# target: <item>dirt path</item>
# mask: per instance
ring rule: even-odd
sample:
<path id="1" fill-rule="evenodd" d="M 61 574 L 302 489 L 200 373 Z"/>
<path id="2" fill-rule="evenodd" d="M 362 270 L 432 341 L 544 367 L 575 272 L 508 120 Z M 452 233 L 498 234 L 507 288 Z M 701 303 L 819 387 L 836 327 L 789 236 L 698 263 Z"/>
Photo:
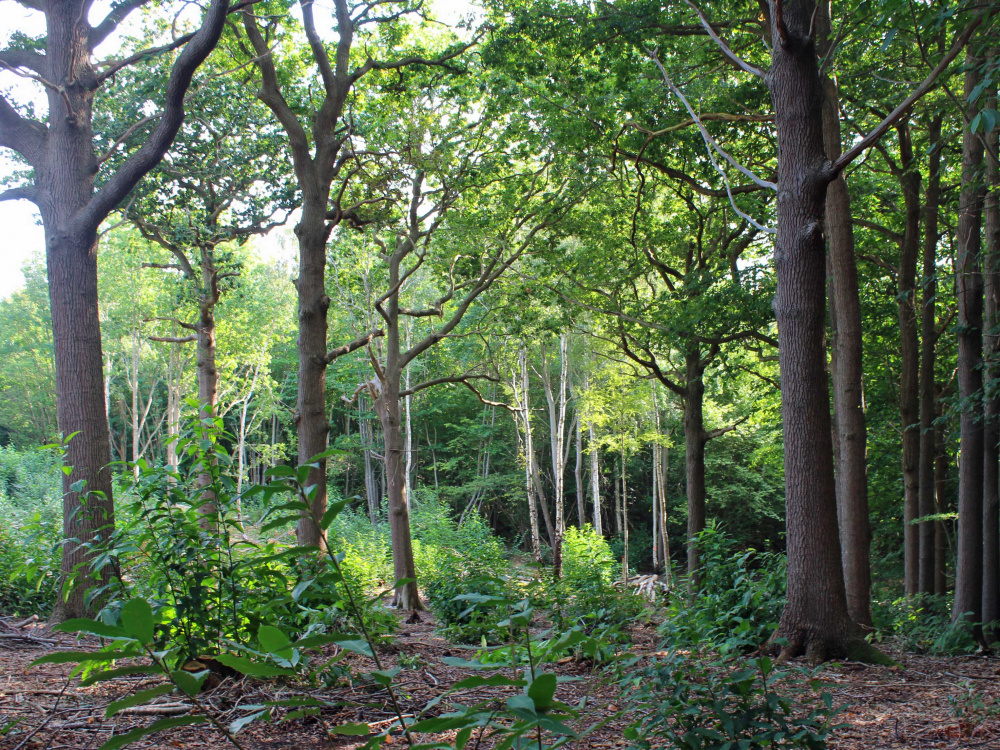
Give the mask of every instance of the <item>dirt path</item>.
<path id="1" fill-rule="evenodd" d="M 899 750 L 1000 748 L 1000 660 L 991 658 L 936 658 L 895 654 L 902 667 L 892 668 L 846 664 L 828 669 L 824 677 L 832 684 L 835 703 L 852 705 L 841 717 L 848 727 L 840 731 L 831 746 L 837 750 Z M 0 748 L 94 750 L 111 736 L 185 710 L 176 696 L 162 696 L 153 713 L 127 713 L 105 720 L 106 705 L 135 691 L 157 684 L 154 678 L 121 678 L 82 689 L 77 680 L 68 680 L 72 665 L 46 665 L 28 670 L 31 661 L 50 651 L 88 648 L 97 645 L 30 626 L 18 630 L 6 622 L 0 628 L 0 728 L 12 721 L 20 721 Z M 385 655 L 385 662 L 395 665 L 403 653 L 406 667 L 395 680 L 405 713 L 417 713 L 446 687 L 470 673 L 441 663 L 442 656 L 471 657 L 474 651 L 449 643 L 435 634 L 432 619 L 426 615 L 423 623 L 404 625 Z M 588 697 L 578 730 L 619 713 L 617 688 L 584 664 L 568 660 L 546 668 L 580 679 L 560 684 L 557 698 L 572 705 Z M 329 743 L 314 718 L 274 724 L 253 723 L 237 735 L 245 750 L 353 748 L 363 743 L 355 737 Z M 384 695 L 372 686 L 315 687 L 310 693 L 339 705 L 323 714 L 328 724 L 348 722 L 388 723 L 393 717 Z M 244 714 L 247 706 L 292 695 L 291 690 L 274 683 L 226 680 L 203 698 L 226 723 Z M 213 729 L 200 726 L 174 729 L 136 742 L 132 748 L 231 748 Z M 580 748 L 623 748 L 622 730 L 631 718 L 619 717 L 577 743 Z M 649 655 L 658 648 L 653 628 L 637 628 L 633 652 Z M 495 687 L 456 696 L 465 705 L 489 698 L 506 698 L 506 694 Z M 357 671 L 372 669 L 360 657 L 350 657 Z M 402 738 L 391 738 L 390 747 L 405 747 Z"/>

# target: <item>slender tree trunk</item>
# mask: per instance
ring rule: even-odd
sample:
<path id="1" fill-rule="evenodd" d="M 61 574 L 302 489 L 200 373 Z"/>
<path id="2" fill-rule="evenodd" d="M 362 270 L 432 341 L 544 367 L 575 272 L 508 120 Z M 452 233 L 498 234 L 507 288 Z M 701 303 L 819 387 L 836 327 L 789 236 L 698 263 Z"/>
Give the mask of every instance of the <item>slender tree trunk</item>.
<path id="1" fill-rule="evenodd" d="M 836 458 L 835 484 L 844 579 L 850 617 L 863 626 L 872 626 L 871 605 L 870 532 L 866 462 L 866 425 L 863 404 L 862 371 L 863 356 L 860 301 L 850 198 L 847 182 L 842 175 L 828 185 L 826 196 L 825 225 L 830 269 L 830 306 L 833 335 L 831 342 L 834 410 L 834 454 Z M 824 77 L 823 135 L 826 156 L 833 161 L 842 154 L 842 142 L 838 88 L 832 79 Z M 818 15 L 817 30 L 819 54 L 826 55 L 830 42 L 829 2 L 824 2 Z"/>
<path id="2" fill-rule="evenodd" d="M 669 471 L 669 450 L 668 446 L 662 446 L 660 452 L 660 473 L 658 486 L 660 495 L 660 526 L 662 538 L 661 550 L 662 560 L 662 568 L 668 587 L 671 583 L 671 563 L 668 527 L 668 511 L 667 506 L 668 496 L 667 492 Z"/>
<path id="3" fill-rule="evenodd" d="M 585 503 L 582 474 L 583 461 L 582 450 L 583 446 L 582 435 L 582 421 L 577 413 L 575 436 L 575 464 L 574 473 L 576 493 L 578 524 L 579 528 L 583 528 L 586 522 Z"/>
<path id="4" fill-rule="evenodd" d="M 328 196 L 325 190 L 318 195 L 305 194 L 300 222 L 296 228 L 299 243 L 299 276 L 296 282 L 298 297 L 298 387 L 296 417 L 299 444 L 298 463 L 304 466 L 326 450 L 329 428 L 326 409 L 325 379 L 327 367 L 328 326 L 327 317 L 330 300 L 325 290 L 326 246 L 328 232 L 326 219 Z M 322 536 L 319 523 L 327 508 L 326 459 L 322 457 L 310 471 L 305 484 L 315 487 L 315 493 L 309 502 L 310 515 L 301 517 L 297 527 L 297 544 L 305 546 L 322 546 Z"/>
<path id="5" fill-rule="evenodd" d="M 412 425 L 411 418 L 411 402 L 412 396 L 408 395 L 405 398 L 405 441 L 404 445 L 405 457 L 404 488 L 404 493 L 408 510 L 411 506 L 413 455 Z M 410 390 L 410 371 L 408 367 L 405 372 L 405 389 Z M 407 349 L 410 344 L 410 334 L 409 327 L 407 327 Z"/>
<path id="6" fill-rule="evenodd" d="M 987 191 L 984 210 L 984 296 L 983 349 L 985 367 L 983 435 L 984 443 L 983 498 L 983 549 L 982 622 L 986 625 L 1000 621 L 1000 484 L 1000 447 L 1000 393 L 997 388 L 1000 384 L 1000 202 L 997 191 L 1000 187 L 1000 171 L 994 157 L 986 158 L 986 179 Z M 1000 139 L 995 128 L 986 136 L 990 154 L 997 155 Z M 995 642 L 1000 634 L 991 626 L 984 631 L 987 642 Z M 987 103 L 986 107 L 995 111 L 997 102 L 994 94 Z"/>
<path id="7" fill-rule="evenodd" d="M 940 421 L 936 421 L 934 429 L 935 449 L 934 468 L 936 513 L 942 516 L 950 510 L 947 495 L 948 474 L 950 463 L 945 441 L 944 428 Z M 935 524 L 935 549 L 934 594 L 944 596 L 948 594 L 947 573 L 947 564 L 949 556 L 948 536 L 945 523 L 942 519 Z M 943 412 L 939 392 L 936 396 L 935 412 L 936 420 L 940 420 Z"/>
<path id="8" fill-rule="evenodd" d="M 695 348 L 686 352 L 686 384 L 684 400 L 684 417 L 686 484 L 688 519 L 687 533 L 688 541 L 688 567 L 689 585 L 692 591 L 697 591 L 701 585 L 701 562 L 697 542 L 698 535 L 706 528 L 705 449 L 707 437 L 704 425 L 704 366 L 701 361 L 700 351 Z"/>
<path id="9" fill-rule="evenodd" d="M 588 448 L 590 452 L 590 487 L 593 509 L 594 529 L 599 536 L 603 536 L 603 524 L 601 502 L 600 485 L 599 449 L 594 426 L 591 422 L 588 426 Z"/>
<path id="10" fill-rule="evenodd" d="M 623 432 L 621 436 L 621 450 L 620 454 L 621 468 L 621 487 L 622 521 L 623 555 L 622 565 L 623 583 L 627 583 L 629 576 L 629 534 L 628 511 L 627 486 L 625 460 L 626 453 L 625 448 L 625 436 Z"/>
<path id="11" fill-rule="evenodd" d="M 217 412 L 218 394 L 218 376 L 216 360 L 216 332 L 215 307 L 219 299 L 218 278 L 212 257 L 212 248 L 201 248 L 202 288 L 199 303 L 199 320 L 197 326 L 197 368 L 199 415 L 202 420 L 215 417 Z M 215 528 L 216 522 L 212 520 L 218 515 L 218 509 L 213 493 L 206 491 L 202 498 L 205 502 L 198 509 L 202 517 L 202 526 L 207 529 Z M 204 487 L 212 483 L 212 474 L 207 467 L 199 475 L 199 485 Z"/>
<path id="12" fill-rule="evenodd" d="M 920 173 L 914 158 L 908 123 L 902 122 L 897 127 L 901 160 L 899 177 L 904 197 L 905 219 L 899 266 L 897 297 L 900 332 L 900 411 L 902 446 L 901 456 L 904 491 L 904 581 L 906 594 L 911 596 L 917 593 L 919 580 L 919 529 L 914 522 L 919 516 L 919 347 L 916 302 L 916 271 L 920 250 Z"/>
<path id="13" fill-rule="evenodd" d="M 983 145 L 980 139 L 966 127 L 963 133 L 963 154 L 956 250 L 956 282 L 958 302 L 958 380 L 961 400 L 964 406 L 960 419 L 959 511 L 955 593 L 952 617 L 956 621 L 971 612 L 971 622 L 980 622 L 982 613 L 983 493 L 983 428 L 979 410 L 970 406 L 980 395 L 983 383 L 982 366 L 983 338 L 983 281 L 981 267 L 981 232 L 983 192 L 981 188 Z M 971 50 L 966 56 L 965 93 L 967 99 L 979 82 L 979 60 Z M 976 104 L 970 104 L 967 113 L 970 119 L 976 115 Z"/>
<path id="14" fill-rule="evenodd" d="M 520 390 L 518 395 L 517 377 L 514 378 L 514 389 L 516 405 L 521 419 L 524 431 L 524 441 L 526 496 L 528 507 L 531 536 L 531 544 L 533 559 L 537 564 L 541 564 L 542 559 L 538 519 L 534 489 L 534 450 L 531 427 L 530 412 L 530 381 L 527 361 L 526 350 L 520 349 L 518 358 L 519 364 Z"/>
<path id="15" fill-rule="evenodd" d="M 921 322 L 920 389 L 919 399 L 920 417 L 920 439 L 918 511 L 921 518 L 935 514 L 935 389 L 937 269 L 936 268 L 940 191 L 942 117 L 939 113 L 933 117 L 929 126 L 929 153 L 928 178 L 925 198 Z M 935 538 L 940 522 L 922 522 L 919 528 L 919 571 L 918 590 L 929 595 L 935 591 Z"/>
<path id="16" fill-rule="evenodd" d="M 823 135 L 823 89 L 819 75 L 816 51 L 810 37 L 816 3 L 808 0 L 786 3 L 782 15 L 771 11 L 772 60 L 769 83 L 775 114 L 778 154 L 777 238 L 775 252 L 778 287 L 774 307 L 780 337 L 779 358 L 782 388 L 782 416 L 784 429 L 788 568 L 787 601 L 775 636 L 786 639 L 783 656 L 806 653 L 813 662 L 849 655 L 855 645 L 864 643 L 848 612 L 839 539 L 825 348 L 826 318 L 826 290 L 823 228 L 828 180 Z"/>

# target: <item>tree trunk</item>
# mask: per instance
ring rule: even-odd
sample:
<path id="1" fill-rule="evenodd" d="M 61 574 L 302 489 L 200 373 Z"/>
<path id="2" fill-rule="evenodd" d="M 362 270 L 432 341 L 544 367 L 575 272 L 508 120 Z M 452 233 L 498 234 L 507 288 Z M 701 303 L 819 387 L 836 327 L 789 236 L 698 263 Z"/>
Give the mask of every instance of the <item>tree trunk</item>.
<path id="1" fill-rule="evenodd" d="M 57 602 L 52 616 L 53 622 L 86 615 L 85 594 L 90 577 L 86 565 L 92 557 L 86 546 L 108 538 L 114 527 L 114 509 L 110 468 L 110 437 L 103 399 L 103 363 L 97 289 L 97 241 L 95 236 L 81 237 L 55 229 L 66 225 L 62 215 L 45 215 L 52 208 L 43 209 L 56 376 L 58 426 L 62 436 L 69 439 L 64 462 L 74 470 L 63 478 L 63 540 L 61 568 L 64 583 L 71 585 Z M 105 568 L 96 584 L 108 582 L 110 570 Z M 73 207 L 63 203 L 61 209 Z M 67 162 L 66 169 L 75 168 Z"/>
<path id="2" fill-rule="evenodd" d="M 575 464 L 574 473 L 576 493 L 578 523 L 578 527 L 582 529 L 586 523 L 585 502 L 583 487 L 582 470 L 583 464 L 582 449 L 583 445 L 582 436 L 582 421 L 577 413 L 575 436 Z"/>
<path id="3" fill-rule="evenodd" d="M 867 445 L 862 380 L 863 357 L 860 302 L 850 197 L 846 179 L 841 175 L 827 186 L 825 224 L 830 270 L 830 306 L 833 335 L 831 342 L 834 410 L 834 452 L 836 459 L 835 484 L 844 579 L 849 613 L 855 622 L 864 626 L 872 626 L 871 605 L 870 532 L 866 460 Z M 826 157 L 834 161 L 842 152 L 839 94 L 835 81 L 824 76 L 823 136 Z M 817 17 L 817 34 L 820 55 L 826 55 L 830 44 L 829 2 L 824 2 Z"/>
<path id="4" fill-rule="evenodd" d="M 920 518 L 935 515 L 935 388 L 937 271 L 936 267 L 940 190 L 941 158 L 941 132 L 942 118 L 939 113 L 933 117 L 929 126 L 929 149 L 928 179 L 925 197 L 921 323 L 920 386 L 919 400 L 920 418 L 920 451 L 918 475 L 918 511 Z M 919 565 L 918 590 L 929 595 L 935 591 L 935 571 L 936 529 L 940 527 L 940 522 L 922 522 L 919 527 Z"/>
<path id="5" fill-rule="evenodd" d="M 199 302 L 199 320 L 197 326 L 197 368 L 199 415 L 202 420 L 213 418 L 217 414 L 218 391 L 218 376 L 216 360 L 216 323 L 214 313 L 215 305 L 219 302 L 218 277 L 212 257 L 212 248 L 201 248 L 201 259 L 202 287 Z M 207 529 L 216 528 L 214 519 L 219 512 L 212 493 L 206 491 L 202 498 L 205 502 L 197 508 L 202 517 L 202 526 Z M 212 483 L 211 471 L 207 468 L 199 474 L 199 485 L 204 487 Z"/>
<path id="6" fill-rule="evenodd" d="M 963 153 L 956 250 L 956 287 L 958 299 L 958 379 L 961 402 L 964 406 L 960 419 L 960 442 L 958 519 L 958 544 L 955 591 L 952 619 L 957 620 L 971 612 L 971 622 L 980 622 L 982 613 L 983 491 L 983 429 L 979 410 L 970 406 L 980 395 L 983 383 L 982 367 L 983 283 L 981 268 L 981 230 L 983 192 L 981 188 L 982 141 L 966 127 L 963 132 Z M 979 59 L 970 51 L 966 56 L 965 94 L 968 99 L 979 80 Z M 970 103 L 967 114 L 970 120 L 975 116 L 977 107 Z"/>
<path id="7" fill-rule="evenodd" d="M 856 644 L 864 643 L 848 612 L 840 551 L 825 350 L 826 294 L 823 226 L 828 182 L 823 136 L 823 88 L 820 80 L 815 47 L 809 37 L 816 5 L 811 0 L 785 3 L 783 14 L 771 12 L 772 60 L 769 82 L 774 107 L 778 154 L 777 236 L 775 258 L 778 286 L 774 307 L 780 338 L 779 354 L 785 457 L 788 578 L 787 599 L 776 635 L 788 642 L 781 652 L 784 657 L 805 653 L 813 661 L 849 656 Z"/>
<path id="8" fill-rule="evenodd" d="M 622 562 L 623 583 L 627 584 L 629 573 L 629 534 L 628 511 L 627 488 L 625 460 L 626 454 L 624 432 L 621 437 L 621 450 L 620 454 L 621 466 L 621 492 L 622 514 L 623 557 Z"/>
<path id="9" fill-rule="evenodd" d="M 684 401 L 685 464 L 686 468 L 686 490 L 688 517 L 687 542 L 689 584 L 691 591 L 696 591 L 701 587 L 700 558 L 696 537 L 706 528 L 705 452 L 707 437 L 704 425 L 704 369 L 698 348 L 686 352 L 686 384 Z"/>
<path id="10" fill-rule="evenodd" d="M 600 490 L 599 447 L 594 426 L 591 422 L 588 426 L 588 448 L 590 452 L 590 486 L 593 509 L 594 529 L 599 536 L 603 536 L 603 525 Z"/>
<path id="11" fill-rule="evenodd" d="M 950 510 L 947 496 L 948 474 L 950 463 L 947 451 L 943 424 L 937 421 L 934 428 L 935 450 L 934 466 L 935 494 L 935 512 L 941 516 Z M 935 525 L 935 550 L 934 593 L 940 597 L 948 594 L 947 575 L 947 566 L 949 555 L 949 548 L 947 530 L 943 520 L 939 520 Z M 941 419 L 943 410 L 940 400 L 940 393 L 936 393 L 935 414 L 936 420 Z"/>
<path id="12" fill-rule="evenodd" d="M 326 451 L 329 428 L 326 412 L 325 378 L 327 367 L 328 326 L 327 317 L 330 300 L 325 291 L 326 243 L 328 235 L 326 226 L 327 194 L 320 196 L 305 196 L 300 223 L 296 228 L 299 244 L 299 275 L 297 280 L 299 333 L 298 340 L 298 388 L 296 418 L 299 444 L 298 465 L 306 465 L 316 456 Z M 297 539 L 299 546 L 322 546 L 322 536 L 319 523 L 327 508 L 326 459 L 319 459 L 316 467 L 310 469 L 305 485 L 316 487 L 310 502 L 310 516 L 302 516 L 297 527 Z"/>
<path id="13" fill-rule="evenodd" d="M 541 564 L 542 558 L 540 542 L 540 535 L 534 488 L 534 449 L 531 429 L 530 412 L 530 398 L 529 394 L 530 382 L 525 349 L 521 349 L 518 354 L 520 385 L 520 394 L 518 396 L 517 375 L 514 379 L 514 389 L 516 406 L 522 422 L 525 438 L 524 443 L 526 494 L 528 507 L 531 536 L 531 544 L 533 559 L 537 564 Z"/>
<path id="14" fill-rule="evenodd" d="M 1000 394 L 998 390 L 1000 375 L 1000 201 L 997 191 L 1000 186 L 1000 171 L 993 155 L 997 155 L 1000 142 L 997 130 L 993 129 L 986 136 L 991 156 L 986 159 L 986 179 L 987 191 L 984 210 L 984 292 L 983 351 L 985 367 L 983 436 L 984 443 L 983 498 L 983 547 L 982 622 L 986 625 L 1000 621 L 1000 486 L 998 482 L 1000 478 Z M 1000 636 L 995 627 L 988 627 L 984 634 L 988 642 L 993 643 Z M 991 110 L 996 110 L 996 97 L 992 96 L 986 106 Z"/>
<path id="15" fill-rule="evenodd" d="M 917 594 L 919 579 L 919 529 L 914 522 L 919 516 L 919 360 L 920 356 L 916 305 L 916 271 L 920 250 L 920 173 L 914 158 L 908 123 L 902 122 L 897 127 L 901 160 L 899 177 L 904 197 L 905 220 L 898 275 L 897 303 L 900 332 L 900 411 L 902 446 L 901 456 L 904 492 L 904 586 L 907 596 Z"/>

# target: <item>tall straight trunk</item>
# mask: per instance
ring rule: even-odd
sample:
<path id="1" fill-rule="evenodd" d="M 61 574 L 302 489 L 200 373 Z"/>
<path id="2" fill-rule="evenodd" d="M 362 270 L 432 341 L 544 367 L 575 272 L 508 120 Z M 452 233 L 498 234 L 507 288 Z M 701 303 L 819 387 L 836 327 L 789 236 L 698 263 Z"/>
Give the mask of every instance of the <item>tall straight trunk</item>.
<path id="1" fill-rule="evenodd" d="M 370 521 L 374 526 L 378 521 L 378 512 L 381 501 L 381 497 L 378 491 L 373 458 L 373 448 L 374 440 L 371 422 L 362 416 L 362 400 L 359 396 L 359 435 L 361 439 L 363 454 L 365 491 Z"/>
<path id="2" fill-rule="evenodd" d="M 686 374 L 686 385 L 684 399 L 684 423 L 687 508 L 688 512 L 687 541 L 689 584 L 692 591 L 699 590 L 701 583 L 701 564 L 697 541 L 698 536 L 706 527 L 705 449 L 707 436 L 704 424 L 704 368 L 698 348 L 693 348 L 685 354 Z"/>
<path id="3" fill-rule="evenodd" d="M 574 469 L 575 487 L 577 506 L 578 526 L 582 529 L 586 523 L 585 502 L 582 474 L 583 463 L 582 448 L 583 450 L 582 431 L 582 421 L 577 413 L 575 436 L 575 465 Z"/>
<path id="4" fill-rule="evenodd" d="M 866 423 L 863 405 L 862 368 L 863 357 L 860 301 L 850 198 L 846 179 L 841 175 L 827 186 L 825 222 L 830 272 L 830 312 L 833 334 L 831 342 L 834 410 L 834 454 L 836 458 L 835 484 L 844 580 L 850 617 L 859 625 L 872 626 L 871 606 L 870 532 L 866 459 Z M 823 110 L 824 151 L 829 159 L 835 160 L 842 152 L 839 94 L 835 81 L 825 76 L 823 83 L 825 94 Z M 825 54 L 829 41 L 829 3 L 820 12 L 820 54 Z"/>
<path id="5" fill-rule="evenodd" d="M 616 467 L 613 473 L 613 479 L 615 488 L 614 492 L 615 514 L 616 535 L 622 535 L 622 517 L 621 494 L 621 481 Z M 611 465 L 614 465 L 613 460 Z"/>
<path id="6" fill-rule="evenodd" d="M 298 463 L 303 466 L 326 451 L 329 429 L 326 410 L 326 381 L 328 334 L 328 311 L 330 300 L 325 291 L 326 246 L 329 231 L 326 220 L 329 185 L 326 190 L 304 198 L 300 224 L 295 228 L 299 243 L 299 274 L 296 282 L 298 309 L 298 386 L 296 412 L 298 439 Z M 319 523 L 327 508 L 326 459 L 321 457 L 309 471 L 305 485 L 314 487 L 314 493 L 309 502 L 309 514 L 302 517 L 297 524 L 297 542 L 304 546 L 322 546 L 323 538 Z"/>
<path id="7" fill-rule="evenodd" d="M 918 514 L 923 518 L 935 515 L 935 388 L 937 271 L 936 266 L 939 216 L 941 160 L 941 137 L 942 115 L 933 116 L 929 125 L 929 150 L 928 177 L 924 205 L 924 228 L 921 324 L 920 383 L 919 403 L 920 415 L 920 450 L 918 476 Z M 941 522 L 924 522 L 919 525 L 919 565 L 918 590 L 929 595 L 935 591 L 935 536 Z"/>
<path id="8" fill-rule="evenodd" d="M 661 557 L 662 571 L 666 577 L 666 581 L 669 587 L 671 580 L 671 568 L 670 547 L 668 530 L 667 493 L 669 471 L 669 448 L 661 445 L 660 456 L 660 471 L 658 487 L 659 487 L 660 499 L 659 505 L 660 513 L 661 545 Z"/>
<path id="9" fill-rule="evenodd" d="M 554 574 L 557 578 L 561 572 L 561 549 L 565 526 L 564 490 L 565 484 L 565 444 L 567 397 L 568 355 L 568 335 L 562 334 L 559 340 L 560 366 L 558 388 L 558 396 L 553 389 L 544 350 L 543 351 L 542 376 L 548 409 L 550 446 L 555 511 L 553 545 L 553 562 Z"/>
<path id="10" fill-rule="evenodd" d="M 982 366 L 983 340 L 983 281 L 981 269 L 981 231 L 983 200 L 981 185 L 983 153 L 983 142 L 966 127 L 963 134 L 961 186 L 956 244 L 956 282 L 958 301 L 958 379 L 960 400 L 965 405 L 960 418 L 960 444 L 958 518 L 958 546 L 952 619 L 957 620 L 970 613 L 972 622 L 980 622 L 982 613 L 983 493 L 983 453 L 984 441 L 981 411 L 970 406 L 980 395 L 983 383 Z M 965 93 L 967 100 L 979 82 L 979 59 L 970 51 L 966 55 Z M 975 116 L 977 107 L 970 103 L 967 113 L 970 120 Z"/>
<path id="11" fill-rule="evenodd" d="M 58 201 L 58 206 L 42 207 L 55 358 L 58 427 L 63 437 L 73 435 L 66 449 L 65 462 L 73 471 L 63 477 L 63 540 L 61 570 L 64 582 L 74 582 L 56 604 L 53 616 L 54 621 L 83 616 L 87 613 L 85 598 L 87 576 L 84 567 L 91 558 L 89 546 L 106 539 L 114 528 L 114 509 L 110 468 L 110 437 L 103 396 L 103 359 L 98 308 L 96 235 L 80 235 L 63 230 L 77 202 Z M 98 583 L 106 582 L 110 571 L 105 570 Z M 82 492 L 72 490 L 81 481 L 85 483 Z"/>
<path id="12" fill-rule="evenodd" d="M 600 490 L 599 448 L 593 423 L 588 423 L 588 448 L 590 452 L 590 489 L 593 508 L 594 529 L 598 535 L 604 536 Z"/>
<path id="13" fill-rule="evenodd" d="M 782 414 L 785 454 L 787 548 L 788 552 L 787 599 L 776 634 L 787 641 L 782 653 L 788 657 L 803 652 L 816 661 L 847 655 L 862 638 L 848 612 L 839 538 L 825 344 L 826 324 L 826 283 L 823 227 L 829 178 L 823 135 L 823 104 L 826 97 L 820 79 L 815 46 L 810 36 L 817 7 L 809 0 L 771 5 L 772 62 L 768 81 L 774 108 L 778 155 L 777 237 L 775 251 L 777 286 L 774 309 L 780 335 L 779 358 L 782 388 Z"/>
<path id="14" fill-rule="evenodd" d="M 622 522 L 623 554 L 622 564 L 623 582 L 627 583 L 629 575 L 629 535 L 627 486 L 625 460 L 626 454 L 624 432 L 621 436 L 621 447 L 620 451 Z"/>
<path id="15" fill-rule="evenodd" d="M 984 208 L 984 295 L 983 350 L 985 366 L 983 436 L 984 444 L 983 495 L 983 545 L 982 622 L 988 624 L 1000 621 L 1000 487 L 997 482 L 1000 478 L 1000 398 L 1000 265 L 1000 199 L 997 192 L 1000 187 L 1000 171 L 993 155 L 997 155 L 1000 139 L 995 128 L 986 137 L 991 155 L 986 161 L 986 183 L 988 191 Z M 985 634 L 989 642 L 996 641 L 1000 635 L 994 627 L 989 627 Z M 987 103 L 987 108 L 995 110 L 997 102 L 994 95 Z"/>
<path id="16" fill-rule="evenodd" d="M 517 375 L 514 379 L 514 389 L 516 405 L 524 430 L 525 480 L 531 538 L 532 555 L 536 563 L 540 564 L 542 560 L 539 526 L 534 488 L 535 469 L 534 464 L 534 450 L 530 414 L 530 380 L 526 352 L 522 347 L 518 356 L 520 384 L 519 393 L 517 386 Z"/>
<path id="17" fill-rule="evenodd" d="M 900 153 L 899 178 L 904 196 L 905 218 L 898 273 L 897 299 L 900 334 L 900 412 L 902 446 L 901 457 L 904 493 L 904 585 L 906 594 L 911 596 L 917 594 L 919 579 L 919 529 L 914 522 L 919 516 L 919 346 L 916 304 L 916 271 L 920 250 L 920 186 L 921 176 L 913 154 L 909 126 L 905 121 L 897 126 Z"/>
<path id="18" fill-rule="evenodd" d="M 411 503 L 413 458 L 412 422 L 411 419 L 411 402 L 412 396 L 408 395 L 404 398 L 405 404 L 405 438 L 404 447 L 405 459 L 404 482 L 404 493 L 408 509 Z M 409 391 L 410 385 L 410 370 L 407 369 L 405 375 L 405 389 Z M 406 337 L 409 339 L 409 330 Z"/>
<path id="19" fill-rule="evenodd" d="M 935 512 L 942 516 L 950 510 L 947 496 L 948 474 L 951 463 L 947 451 L 943 425 L 937 421 L 934 428 L 935 450 L 934 464 L 935 496 Z M 934 593 L 939 596 L 944 596 L 948 593 L 947 576 L 947 566 L 949 555 L 948 535 L 944 521 L 938 521 L 935 525 L 935 550 Z M 936 421 L 941 419 L 943 409 L 940 400 L 940 394 L 936 394 Z"/>
<path id="20" fill-rule="evenodd" d="M 210 419 L 216 415 L 218 398 L 218 376 L 216 358 L 216 331 L 215 308 L 219 300 L 218 277 L 213 258 L 213 248 L 201 248 L 201 259 L 202 287 L 199 299 L 199 319 L 197 325 L 197 368 L 199 415 L 201 419 Z M 215 526 L 213 519 L 219 512 L 213 493 L 206 491 L 202 498 L 203 502 L 198 509 L 202 517 L 202 527 L 209 530 Z M 204 487 L 212 483 L 212 475 L 209 466 L 199 473 L 199 485 Z"/>

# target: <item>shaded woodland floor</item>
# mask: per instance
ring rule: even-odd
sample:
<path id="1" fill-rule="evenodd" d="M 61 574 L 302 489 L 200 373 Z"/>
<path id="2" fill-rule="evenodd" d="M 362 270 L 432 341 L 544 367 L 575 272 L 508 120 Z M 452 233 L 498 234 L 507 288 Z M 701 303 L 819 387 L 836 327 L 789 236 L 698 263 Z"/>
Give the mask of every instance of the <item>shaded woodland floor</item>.
<path id="1" fill-rule="evenodd" d="M 894 653 L 900 668 L 846 664 L 829 667 L 823 675 L 831 685 L 835 703 L 851 705 L 840 719 L 849 726 L 839 731 L 831 745 L 835 750 L 1000 748 L 1000 659 L 979 657 L 933 657 Z M 97 643 L 51 632 L 35 621 L 17 628 L 20 623 L 0 619 L 0 727 L 19 718 L 17 729 L 0 742 L 0 747 L 28 750 L 95 749 L 112 736 L 163 717 L 181 715 L 188 710 L 177 696 L 164 695 L 156 705 L 139 707 L 105 720 L 106 705 L 136 690 L 150 687 L 158 680 L 141 677 L 118 679 L 81 689 L 77 680 L 66 681 L 73 665 L 45 665 L 28 670 L 30 662 L 50 651 L 87 648 Z M 417 713 L 446 687 L 470 673 L 441 663 L 442 656 L 471 657 L 474 651 L 450 643 L 434 633 L 433 618 L 427 613 L 420 624 L 404 625 L 384 656 L 393 665 L 405 653 L 409 667 L 396 678 L 405 713 Z M 620 712 L 618 688 L 587 665 L 566 659 L 545 669 L 581 679 L 561 684 L 557 698 L 573 705 L 586 695 L 588 708 L 575 728 L 579 730 Z M 354 737 L 329 743 L 314 718 L 277 724 L 254 723 L 237 735 L 245 750 L 355 748 L 364 742 Z M 329 724 L 364 721 L 377 726 L 393 717 L 376 685 L 314 690 L 313 694 L 343 706 L 323 714 Z M 243 714 L 245 706 L 289 696 L 289 690 L 276 683 L 229 679 L 203 697 L 227 723 Z M 138 748 L 230 748 L 230 744 L 205 725 L 151 736 L 130 746 Z M 613 748 L 627 745 L 621 733 L 632 717 L 618 716 L 574 745 L 581 748 Z M 653 627 L 635 628 L 633 654 L 650 656 L 657 650 L 659 638 Z M 463 703 L 507 696 L 503 688 L 484 688 L 455 695 Z M 352 655 L 358 671 L 373 668 Z M 402 737 L 394 737 L 389 747 L 406 747 Z"/>

